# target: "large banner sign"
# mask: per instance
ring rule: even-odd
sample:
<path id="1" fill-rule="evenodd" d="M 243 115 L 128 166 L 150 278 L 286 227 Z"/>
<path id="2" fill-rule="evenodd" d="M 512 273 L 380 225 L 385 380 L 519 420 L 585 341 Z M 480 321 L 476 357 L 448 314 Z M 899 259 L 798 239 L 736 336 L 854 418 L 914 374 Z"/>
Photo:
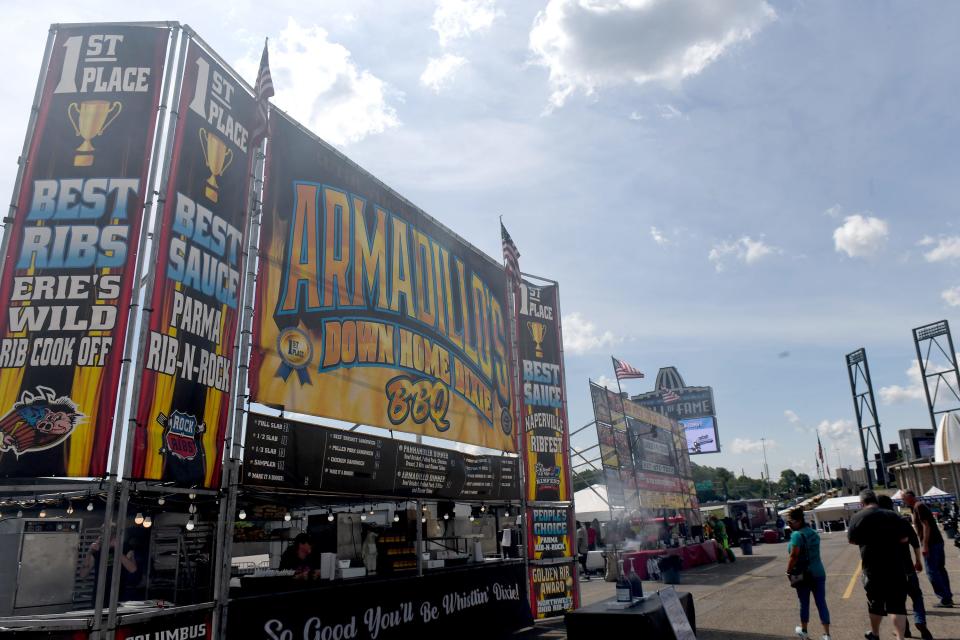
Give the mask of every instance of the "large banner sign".
<path id="1" fill-rule="evenodd" d="M 519 310 L 519 350 L 523 408 L 521 426 L 523 454 L 527 471 L 527 498 L 531 501 L 567 501 L 571 500 L 568 437 L 569 432 L 566 414 L 562 356 L 558 310 L 558 285 L 538 286 L 523 280 Z"/>
<path id="2" fill-rule="evenodd" d="M 622 494 L 623 505 L 631 512 L 641 508 L 648 512 L 662 510 L 696 510 L 698 506 L 685 437 L 679 424 L 634 402 L 619 397 L 616 393 L 591 383 L 591 392 L 597 424 L 604 474 L 608 482 L 608 495 L 612 505 L 617 507 Z M 613 424 L 602 423 L 601 418 L 609 419 Z"/>
<path id="3" fill-rule="evenodd" d="M 9 240 L 0 288 L 4 309 L 0 316 L 0 476 L 102 476 L 106 470 L 137 251 L 169 29 L 141 26 L 97 25 L 60 28 L 56 34 L 13 222 L 7 229 Z"/>
<path id="4" fill-rule="evenodd" d="M 520 500 L 518 458 L 505 456 L 473 456 L 453 450 L 276 418 L 251 414 L 247 424 L 243 463 L 243 484 L 249 485 L 350 494 L 442 499 L 495 500 Z"/>
<path id="5" fill-rule="evenodd" d="M 684 431 L 689 455 L 712 453 L 716 453 L 720 451 L 716 420 L 712 415 L 700 418 L 691 418 L 679 421 Z"/>
<path id="6" fill-rule="evenodd" d="M 251 93 L 193 40 L 188 47 L 173 154 L 159 234 L 157 261 L 151 268 L 156 279 L 151 304 L 152 311 L 142 359 L 144 368 L 137 409 L 137 425 L 132 474 L 134 478 L 161 479 L 183 486 L 212 486 L 218 482 L 222 445 L 227 424 L 234 353 L 242 287 L 250 158 L 255 152 L 248 135 L 257 105 Z"/>
<path id="7" fill-rule="evenodd" d="M 465 442 L 506 451 L 516 451 L 511 402 L 505 283 L 502 267 L 280 113 L 272 115 L 255 323 L 255 341 L 250 382 L 254 402 L 283 406 L 287 410 Z"/>
<path id="8" fill-rule="evenodd" d="M 674 420 L 712 416 L 716 414 L 713 392 L 712 388 L 708 386 L 686 386 L 682 377 L 675 367 L 664 367 L 658 372 L 654 391 L 637 395 L 632 398 L 632 402 L 657 412 Z"/>
<path id="9" fill-rule="evenodd" d="M 406 640 L 411 638 L 506 637 L 533 623 L 524 592 L 524 568 L 521 562 L 472 566 L 467 568 L 423 575 L 401 583 L 394 580 L 343 581 L 334 588 L 288 590 L 281 593 L 232 599 L 226 637 L 256 640 L 327 639 L 380 640 Z"/>

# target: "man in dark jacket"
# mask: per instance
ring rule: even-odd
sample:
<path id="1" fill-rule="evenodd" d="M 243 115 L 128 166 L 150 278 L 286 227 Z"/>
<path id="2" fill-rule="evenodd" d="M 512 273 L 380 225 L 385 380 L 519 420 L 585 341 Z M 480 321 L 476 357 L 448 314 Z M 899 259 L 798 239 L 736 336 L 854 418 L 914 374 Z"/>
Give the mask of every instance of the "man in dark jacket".
<path id="1" fill-rule="evenodd" d="M 862 568 L 865 579 L 864 586 L 866 592 L 871 629 L 865 636 L 866 640 L 879 640 L 879 630 L 882 619 L 887 615 L 893 616 L 895 637 L 899 640 L 904 638 L 906 619 L 907 576 L 902 561 L 902 545 L 909 541 L 909 525 L 895 513 L 879 508 L 876 494 L 870 489 L 861 492 L 860 499 L 863 508 L 851 518 L 848 533 L 848 541 L 860 547 Z"/>
<path id="2" fill-rule="evenodd" d="M 907 593 L 912 603 L 915 624 L 923 640 L 933 640 L 933 636 L 927 627 L 925 606 L 917 572 L 922 570 L 922 564 L 918 538 L 915 532 L 910 527 L 908 544 L 903 545 L 903 563 L 907 578 Z M 878 504 L 880 508 L 896 513 L 892 499 L 885 495 L 879 495 Z M 906 637 L 911 637 L 908 623 L 905 632 Z"/>

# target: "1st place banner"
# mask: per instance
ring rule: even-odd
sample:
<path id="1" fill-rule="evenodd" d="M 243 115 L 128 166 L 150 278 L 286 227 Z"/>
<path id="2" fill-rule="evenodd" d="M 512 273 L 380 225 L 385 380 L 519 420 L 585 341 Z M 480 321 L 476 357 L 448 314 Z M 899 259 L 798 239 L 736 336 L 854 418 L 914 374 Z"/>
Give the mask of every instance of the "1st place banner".
<path id="1" fill-rule="evenodd" d="M 516 451 L 511 402 L 505 283 L 502 267 L 276 110 L 272 112 L 250 384 L 254 401 L 297 412 L 453 440 L 506 451 Z"/>
<path id="2" fill-rule="evenodd" d="M 34 134 L 27 155 L 15 216 L 7 231 L 9 239 L 0 288 L 5 307 L 0 317 L 0 477 L 104 476 L 112 431 L 149 167 L 169 34 L 168 27 L 105 24 L 79 27 L 57 27 L 41 95 Z"/>
<path id="3" fill-rule="evenodd" d="M 181 486 L 212 486 L 219 481 L 220 454 L 226 429 L 243 274 L 243 259 L 247 229 L 247 205 L 251 159 L 255 153 L 249 135 L 257 105 L 251 92 L 193 40 L 188 46 L 170 174 L 160 227 L 157 261 L 151 268 L 155 282 L 143 357 L 144 369 L 139 397 L 132 477 L 171 481 Z"/>
<path id="4" fill-rule="evenodd" d="M 564 393 L 563 363 L 558 312 L 558 285 L 538 286 L 523 280 L 519 310 L 519 350 L 521 369 L 522 397 L 521 431 L 527 483 L 527 499 L 533 501 L 571 501 L 567 418 Z"/>

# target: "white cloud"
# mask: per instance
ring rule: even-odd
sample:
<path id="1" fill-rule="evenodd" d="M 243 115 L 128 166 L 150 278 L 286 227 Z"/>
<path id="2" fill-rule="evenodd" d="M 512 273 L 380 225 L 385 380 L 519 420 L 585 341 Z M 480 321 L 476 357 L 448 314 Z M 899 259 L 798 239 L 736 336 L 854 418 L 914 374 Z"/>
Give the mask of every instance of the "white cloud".
<path id="1" fill-rule="evenodd" d="M 824 215 L 832 218 L 836 218 L 840 216 L 843 211 L 843 207 L 839 204 L 835 204 L 824 211 Z"/>
<path id="2" fill-rule="evenodd" d="M 828 420 L 822 420 L 817 427 L 817 433 L 822 434 L 832 439 L 843 439 L 856 433 L 856 425 L 852 420 L 842 419 L 832 421 Z"/>
<path id="3" fill-rule="evenodd" d="M 395 109 L 387 103 L 387 84 L 368 71 L 359 69 L 353 60 L 350 51 L 342 45 L 328 40 L 328 31 L 318 26 L 303 26 L 290 17 L 278 38 L 272 40 L 270 54 L 271 72 L 276 92 L 274 103 L 329 142 L 342 146 L 400 125 Z M 261 50 L 259 45 L 236 65 L 243 76 L 251 80 L 256 76 Z"/>
<path id="4" fill-rule="evenodd" d="M 590 94 L 601 88 L 632 83 L 660 82 L 675 85 L 685 78 L 699 73 L 734 45 L 748 39 L 776 17 L 774 10 L 763 0 L 619 0 L 602 2 L 597 0 L 551 0 L 536 17 L 529 38 L 529 46 L 535 62 L 548 68 L 552 107 L 559 107 L 577 90 Z"/>
<path id="5" fill-rule="evenodd" d="M 879 393 L 881 401 L 885 404 L 893 404 L 924 399 L 924 393 L 921 373 L 919 364 L 916 360 L 912 360 L 906 372 L 909 381 L 906 386 L 892 385 L 880 388 Z"/>
<path id="6" fill-rule="evenodd" d="M 789 409 L 784 411 L 784 414 L 787 420 L 792 424 L 797 424 L 801 421 L 797 413 Z"/>
<path id="7" fill-rule="evenodd" d="M 608 331 L 600 332 L 594 323 L 584 318 L 580 313 L 575 312 L 563 317 L 563 336 L 564 348 L 575 354 L 583 354 L 613 345 L 618 342 L 612 332 Z"/>
<path id="8" fill-rule="evenodd" d="M 670 240 L 666 237 L 662 231 L 655 226 L 650 226 L 650 234 L 654 241 L 661 247 L 666 246 L 670 244 Z"/>
<path id="9" fill-rule="evenodd" d="M 736 438 L 729 444 L 729 449 L 733 454 L 756 453 L 762 453 L 764 448 L 764 442 L 758 439 L 740 438 Z M 765 445 L 768 451 L 776 448 L 776 441 L 767 438 Z"/>
<path id="10" fill-rule="evenodd" d="M 723 242 L 713 245 L 707 257 L 714 265 L 717 272 L 723 271 L 726 267 L 726 261 L 731 258 L 749 265 L 755 264 L 767 256 L 782 252 L 779 248 L 767 244 L 761 239 L 754 239 L 749 236 L 744 236 L 733 242 Z"/>
<path id="11" fill-rule="evenodd" d="M 935 246 L 923 255 L 928 262 L 934 262 L 951 261 L 960 258 L 960 237 L 956 236 L 942 237 L 935 240 L 929 237 L 923 238 L 919 244 L 924 245 L 928 245 L 935 244 Z"/>
<path id="12" fill-rule="evenodd" d="M 955 287 L 943 291 L 941 294 L 942 299 L 950 306 L 960 306 L 960 287 Z"/>
<path id="13" fill-rule="evenodd" d="M 438 33 L 440 45 L 445 47 L 454 40 L 467 37 L 475 32 L 489 29 L 497 17 L 503 16 L 502 12 L 497 9 L 495 0 L 439 0 L 434 13 L 431 28 Z"/>
<path id="14" fill-rule="evenodd" d="M 661 118 L 667 120 L 679 118 L 682 118 L 684 114 L 674 106 L 670 104 L 666 104 L 662 105 L 658 105 L 658 111 Z"/>
<path id="15" fill-rule="evenodd" d="M 605 375 L 602 375 L 592 381 L 602 387 L 604 387 L 614 392 L 618 392 L 618 386 L 616 378 L 611 378 Z"/>
<path id="16" fill-rule="evenodd" d="M 426 87 L 439 94 L 442 89 L 453 81 L 458 70 L 466 64 L 467 60 L 463 57 L 451 54 L 445 54 L 439 58 L 429 58 L 427 66 L 420 77 L 420 83 Z"/>
<path id="17" fill-rule="evenodd" d="M 856 214 L 844 218 L 844 224 L 834 230 L 833 236 L 836 251 L 845 253 L 850 257 L 864 257 L 872 255 L 878 252 L 886 241 L 889 231 L 887 222 L 875 217 Z"/>

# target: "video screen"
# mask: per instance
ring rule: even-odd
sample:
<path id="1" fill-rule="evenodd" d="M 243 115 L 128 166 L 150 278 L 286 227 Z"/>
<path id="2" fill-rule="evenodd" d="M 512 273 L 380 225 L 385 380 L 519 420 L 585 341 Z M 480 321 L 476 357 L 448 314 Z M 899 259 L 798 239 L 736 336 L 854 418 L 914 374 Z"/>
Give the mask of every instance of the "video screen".
<path id="1" fill-rule="evenodd" d="M 720 451 L 715 416 L 699 417 L 678 421 L 683 426 L 686 437 L 689 455 L 716 453 Z"/>

